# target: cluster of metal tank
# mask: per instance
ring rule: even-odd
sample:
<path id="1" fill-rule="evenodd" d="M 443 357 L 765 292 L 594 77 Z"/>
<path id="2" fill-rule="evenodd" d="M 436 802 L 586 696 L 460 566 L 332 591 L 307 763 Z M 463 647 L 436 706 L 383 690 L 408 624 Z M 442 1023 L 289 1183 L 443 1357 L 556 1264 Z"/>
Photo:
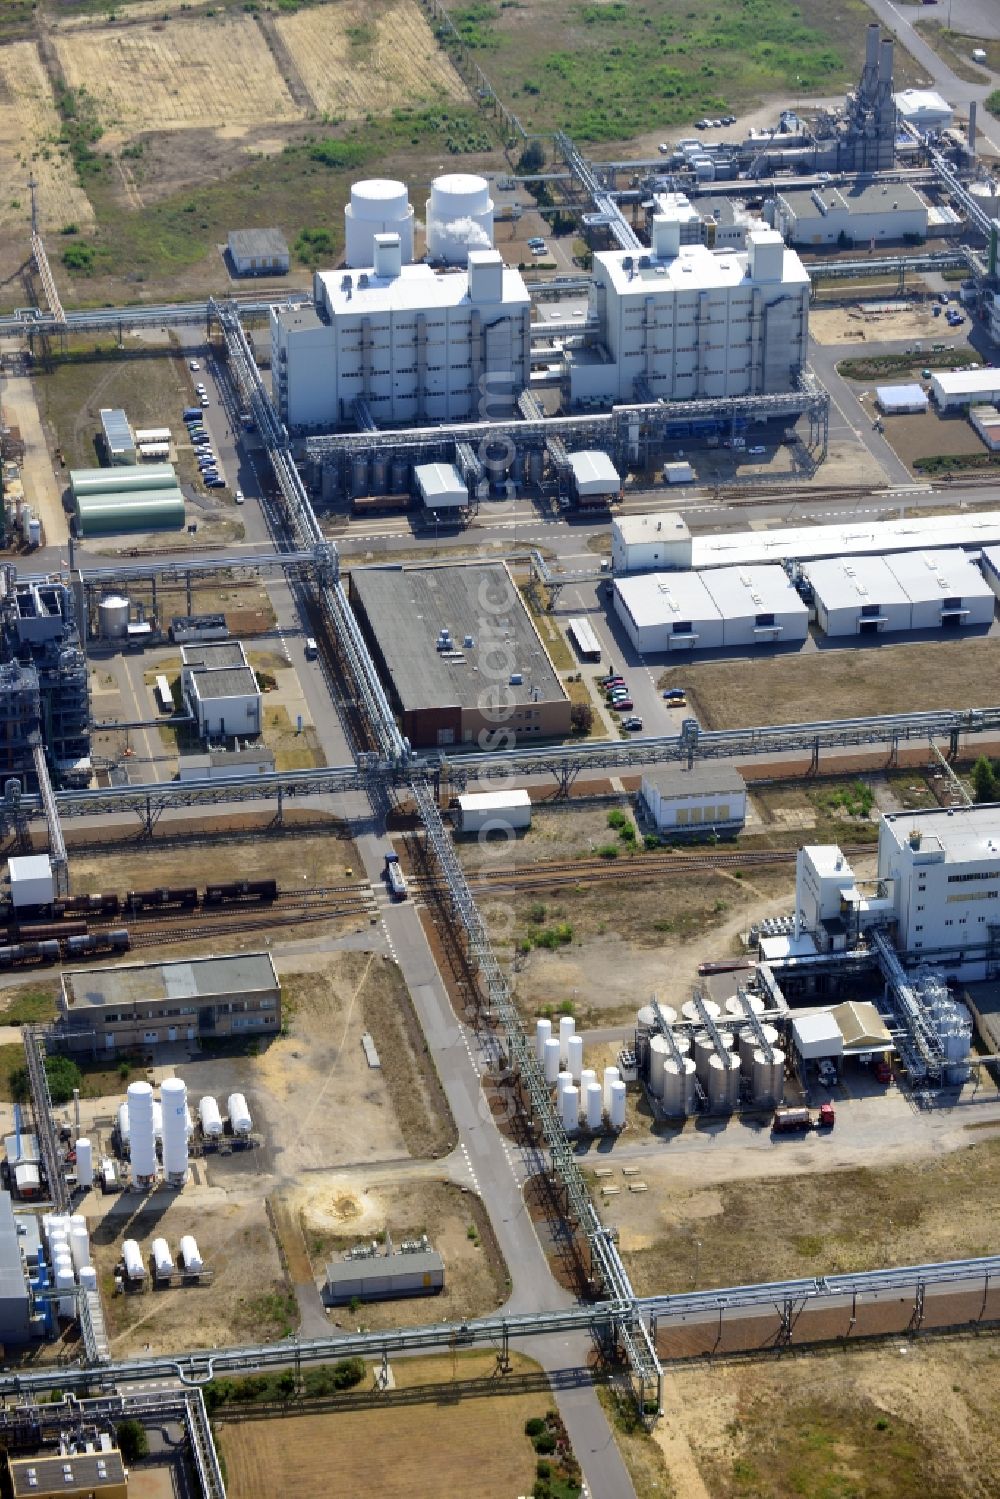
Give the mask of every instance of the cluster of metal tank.
<path id="1" fill-rule="evenodd" d="M 744 1096 L 752 1108 L 773 1108 L 783 1100 L 785 1053 L 778 1045 L 779 1033 L 773 1026 L 759 1021 L 760 1033 L 749 1022 L 739 1027 L 735 1022 L 745 1018 L 747 1002 L 756 1018 L 763 1014 L 764 1004 L 757 996 L 738 995 L 726 1000 L 725 1011 L 714 1000 L 702 999 L 700 1008 L 691 1000 L 682 1005 L 680 1015 L 669 1005 L 659 1005 L 659 1014 L 671 1035 L 662 1034 L 653 1006 L 644 1006 L 637 1012 L 637 1036 L 644 1044 L 638 1048 L 646 1054 L 646 1079 L 649 1090 L 667 1117 L 689 1117 L 697 1111 L 700 1092 L 710 1113 L 733 1113 Z M 705 1015 L 713 1024 L 715 1035 L 702 1023 Z M 767 1045 L 762 1047 L 760 1031 Z"/>
<path id="2" fill-rule="evenodd" d="M 972 1043 L 972 1020 L 967 1006 L 953 995 L 942 975 L 938 971 L 922 968 L 916 972 L 913 987 L 915 995 L 924 1011 L 931 1028 L 939 1039 L 946 1061 L 942 1082 L 947 1086 L 959 1086 L 967 1080 L 970 1074 L 968 1060 Z"/>
<path id="3" fill-rule="evenodd" d="M 97 1290 L 97 1274 L 92 1264 L 86 1219 L 81 1215 L 54 1214 L 50 1213 L 42 1216 L 42 1235 L 52 1274 L 52 1283 L 56 1290 L 70 1293 L 59 1298 L 57 1305 L 58 1314 L 66 1319 L 76 1316 L 76 1287 L 86 1290 Z"/>
<path id="4" fill-rule="evenodd" d="M 177 1268 L 166 1237 L 159 1236 L 153 1240 L 150 1248 L 154 1277 L 158 1280 L 169 1280 L 174 1274 Z M 146 1264 L 137 1240 L 129 1238 L 122 1243 L 122 1257 L 126 1279 L 134 1283 L 144 1282 L 147 1274 Z M 183 1235 L 179 1242 L 179 1259 L 182 1270 L 189 1274 L 200 1274 L 205 1266 L 196 1241 L 193 1235 Z"/>
<path id="5" fill-rule="evenodd" d="M 555 1087 L 557 1104 L 564 1129 L 570 1134 L 582 1128 L 595 1132 L 603 1128 L 605 1119 L 612 1130 L 621 1130 L 625 1123 L 626 1086 L 616 1066 L 605 1067 L 600 1082 L 596 1070 L 583 1067 L 583 1037 L 575 1033 L 575 1020 L 570 1016 L 561 1016 L 557 1035 L 553 1037 L 551 1020 L 541 1016 L 536 1022 L 535 1043 L 536 1059 L 541 1067 L 545 1081 Z"/>

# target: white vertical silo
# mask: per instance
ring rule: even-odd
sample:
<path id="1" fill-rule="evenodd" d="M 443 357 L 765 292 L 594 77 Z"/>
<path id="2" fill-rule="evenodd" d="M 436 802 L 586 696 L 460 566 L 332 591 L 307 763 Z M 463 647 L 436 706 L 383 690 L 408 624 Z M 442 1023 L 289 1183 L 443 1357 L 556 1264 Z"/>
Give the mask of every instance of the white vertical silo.
<path id="1" fill-rule="evenodd" d="M 584 1045 L 582 1036 L 575 1034 L 569 1037 L 567 1041 L 567 1065 L 575 1083 L 579 1083 L 583 1065 L 583 1055 Z"/>
<path id="2" fill-rule="evenodd" d="M 165 1080 L 161 1086 L 163 1132 L 162 1137 L 162 1151 L 164 1175 L 169 1182 L 182 1184 L 186 1180 L 188 1169 L 187 1098 L 186 1085 L 182 1079 L 175 1077 Z"/>
<path id="3" fill-rule="evenodd" d="M 375 234 L 396 232 L 400 238 L 402 264 L 412 263 L 414 250 L 414 213 L 405 183 L 390 179 L 371 179 L 352 184 L 350 200 L 345 208 L 345 259 L 348 267 L 366 269 L 375 265 Z"/>
<path id="4" fill-rule="evenodd" d="M 595 1069 L 591 1068 L 584 1068 L 581 1072 L 579 1083 L 581 1094 L 581 1099 L 585 1104 L 587 1094 L 586 1089 L 593 1083 L 597 1081 L 597 1074 Z"/>
<path id="5" fill-rule="evenodd" d="M 71 1220 L 69 1242 L 70 1252 L 74 1268 L 78 1273 L 82 1267 L 90 1263 L 89 1235 L 86 1220 L 82 1215 L 74 1215 Z"/>
<path id="6" fill-rule="evenodd" d="M 550 1037 L 545 1043 L 543 1059 L 543 1069 L 545 1082 L 550 1084 L 555 1083 L 559 1073 L 560 1064 L 559 1041 L 557 1037 Z"/>
<path id="7" fill-rule="evenodd" d="M 89 1190 L 93 1184 L 93 1154 L 91 1141 L 86 1138 L 79 1138 L 76 1143 L 76 1172 L 79 1186 L 85 1190 Z"/>
<path id="8" fill-rule="evenodd" d="M 780 1105 L 783 1099 L 785 1055 L 783 1050 L 772 1044 L 770 1061 L 764 1050 L 756 1050 L 753 1055 L 752 1066 L 752 1100 L 755 1107 L 761 1108 L 765 1107 L 770 1108 Z"/>
<path id="9" fill-rule="evenodd" d="M 551 1038 L 552 1026 L 551 1020 L 545 1017 L 540 1017 L 536 1020 L 535 1037 L 535 1045 L 536 1059 L 540 1065 L 544 1060 L 545 1044 Z"/>
<path id="10" fill-rule="evenodd" d="M 609 1065 L 604 1068 L 603 1077 L 603 1104 L 605 1112 L 609 1112 L 611 1103 L 611 1091 L 613 1083 L 621 1078 L 617 1066 Z"/>
<path id="11" fill-rule="evenodd" d="M 493 216 L 494 208 L 487 179 L 474 174 L 457 173 L 441 175 L 432 181 L 430 197 L 426 205 L 427 258 L 464 267 L 472 250 L 492 249 L 494 244 Z"/>
<path id="12" fill-rule="evenodd" d="M 556 1078 L 556 1101 L 558 1105 L 562 1097 L 563 1092 L 572 1085 L 572 1077 L 568 1070 L 560 1070 Z"/>
<path id="13" fill-rule="evenodd" d="M 75 1286 L 75 1278 L 71 1259 L 68 1255 L 58 1259 L 54 1266 L 55 1287 L 59 1290 L 72 1290 Z M 58 1314 L 64 1318 L 72 1318 L 76 1312 L 76 1301 L 75 1296 L 69 1295 L 60 1298 L 58 1304 Z"/>
<path id="14" fill-rule="evenodd" d="M 657 1034 L 650 1039 L 649 1070 L 649 1083 L 650 1091 L 657 1097 L 662 1097 L 663 1090 L 664 1068 L 666 1061 L 671 1055 L 671 1051 L 668 1041 L 661 1035 Z"/>
<path id="15" fill-rule="evenodd" d="M 589 1130 L 596 1131 L 601 1128 L 603 1113 L 603 1091 L 601 1085 L 595 1081 L 587 1086 L 584 1096 L 586 1124 Z"/>
<path id="16" fill-rule="evenodd" d="M 620 1079 L 611 1084 L 611 1099 L 609 1113 L 609 1123 L 612 1129 L 620 1130 L 624 1127 L 626 1116 L 626 1084 Z"/>
<path id="17" fill-rule="evenodd" d="M 560 1110 L 563 1127 L 568 1133 L 573 1132 L 578 1128 L 579 1118 L 579 1104 L 580 1100 L 579 1089 L 571 1083 L 563 1089 L 560 1099 Z"/>
<path id="18" fill-rule="evenodd" d="M 163 1111 L 161 1102 L 154 1099 L 153 1104 L 153 1121 L 154 1139 L 157 1141 L 162 1141 L 163 1124 Z"/>
<path id="19" fill-rule="evenodd" d="M 135 1082 L 129 1085 L 127 1097 L 130 1149 L 133 1177 L 138 1180 L 150 1181 L 156 1177 L 157 1163 L 154 1128 L 153 1091 L 147 1082 Z"/>
<path id="20" fill-rule="evenodd" d="M 565 1065 L 568 1058 L 567 1048 L 569 1039 L 575 1032 L 575 1019 L 571 1016 L 561 1016 L 559 1025 L 560 1061 Z"/>

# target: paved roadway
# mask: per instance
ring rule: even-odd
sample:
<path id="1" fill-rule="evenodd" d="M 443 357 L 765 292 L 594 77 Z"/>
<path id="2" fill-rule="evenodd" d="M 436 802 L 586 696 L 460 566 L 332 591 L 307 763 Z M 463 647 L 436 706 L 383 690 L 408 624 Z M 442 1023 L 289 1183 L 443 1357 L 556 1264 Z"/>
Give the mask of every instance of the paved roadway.
<path id="1" fill-rule="evenodd" d="M 998 84 L 995 76 L 986 84 L 969 83 L 959 78 L 913 26 L 917 19 L 935 20 L 946 26 L 950 10 L 952 14 L 952 30 L 960 30 L 962 11 L 967 8 L 973 34 L 997 37 L 1000 33 L 996 0 L 944 0 L 932 10 L 918 5 L 897 6 L 892 0 L 867 0 L 867 4 L 879 21 L 896 36 L 932 79 L 935 88 L 963 115 L 967 115 L 969 102 L 975 100 L 981 105 L 977 113 L 978 138 L 986 140 L 996 154 L 1000 154 L 1000 124 L 981 106 L 986 97 Z"/>

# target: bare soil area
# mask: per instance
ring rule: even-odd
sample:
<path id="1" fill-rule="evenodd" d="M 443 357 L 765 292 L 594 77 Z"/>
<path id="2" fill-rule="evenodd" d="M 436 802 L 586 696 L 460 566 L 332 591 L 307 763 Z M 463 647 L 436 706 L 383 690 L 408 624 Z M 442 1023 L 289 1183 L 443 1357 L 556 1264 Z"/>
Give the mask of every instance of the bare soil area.
<path id="1" fill-rule="evenodd" d="M 345 4 L 308 8 L 276 18 L 275 26 L 318 110 L 345 119 L 360 119 L 369 114 L 388 114 L 393 108 L 467 98 L 467 90 L 446 55 L 439 49 L 425 15 L 414 0 L 376 0 L 372 3 L 350 0 Z"/>
<path id="2" fill-rule="evenodd" d="M 816 1353 L 769 1362 L 738 1362 L 675 1369 L 670 1376 L 674 1398 L 667 1424 L 680 1430 L 694 1454 L 707 1492 L 715 1499 L 831 1499 L 835 1496 L 864 1495 L 866 1499 L 994 1499 L 1000 1491 L 1000 1478 L 992 1458 L 992 1434 L 1000 1414 L 999 1354 L 995 1338 L 965 1338 L 919 1341 L 894 1339 L 880 1346 Z"/>
<path id="3" fill-rule="evenodd" d="M 400 1360 L 392 1367 L 398 1396 L 389 1393 L 368 1407 L 308 1416 L 220 1423 L 219 1437 L 226 1462 L 228 1488 L 234 1499 L 257 1499 L 264 1494 L 282 1494 L 288 1499 L 310 1499 L 316 1492 L 316 1473 L 336 1473 L 337 1499 L 366 1499 L 375 1492 L 387 1499 L 436 1499 L 475 1492 L 477 1499 L 505 1499 L 530 1492 L 537 1460 L 523 1428 L 528 1418 L 543 1416 L 552 1402 L 546 1393 L 524 1391 L 515 1376 L 535 1373 L 537 1366 L 518 1353 L 511 1354 L 514 1378 L 508 1394 L 502 1381 L 488 1384 L 496 1360 L 490 1352 L 448 1358 Z M 473 1392 L 462 1395 L 461 1381 L 484 1381 Z M 414 1402 L 412 1392 L 421 1386 L 427 1389 L 426 1399 Z"/>
<path id="4" fill-rule="evenodd" d="M 809 333 L 817 342 L 826 345 L 868 342 L 876 345 L 909 339 L 958 341 L 952 330 L 942 326 L 942 318 L 933 316 L 930 303 L 900 301 L 887 293 L 883 299 L 877 293 L 861 302 L 848 306 L 820 306 L 810 310 Z M 872 310 L 877 306 L 882 310 Z"/>
<path id="5" fill-rule="evenodd" d="M 919 708 L 960 708 L 982 705 L 1000 665 L 1000 640 L 979 635 L 959 640 L 937 640 L 893 644 L 886 637 L 874 646 L 831 647 L 798 654 L 691 664 L 666 669 L 657 681 L 660 689 L 683 686 L 702 726 L 709 729 L 748 727 L 768 722 L 781 723 L 914 711 Z"/>
<path id="6" fill-rule="evenodd" d="M 0 200 L 0 230 L 10 229 L 19 232 L 26 258 L 30 247 L 30 194 L 26 185 L 31 175 L 36 178 L 38 216 L 43 237 L 74 223 L 83 231 L 93 226 L 94 210 L 80 185 L 67 151 L 56 143 L 61 128 L 51 86 L 35 42 L 24 40 L 0 46 L 0 181 L 4 185 Z"/>

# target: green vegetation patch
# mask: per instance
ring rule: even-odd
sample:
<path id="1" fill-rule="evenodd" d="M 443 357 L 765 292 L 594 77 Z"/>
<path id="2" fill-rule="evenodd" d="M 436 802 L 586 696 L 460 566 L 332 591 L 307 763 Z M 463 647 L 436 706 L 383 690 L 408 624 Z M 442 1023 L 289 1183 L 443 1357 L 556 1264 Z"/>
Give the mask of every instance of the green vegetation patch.
<path id="1" fill-rule="evenodd" d="M 923 368 L 942 369 L 963 368 L 971 364 L 982 364 L 981 357 L 967 347 L 951 349 L 940 349 L 923 353 L 884 355 L 846 359 L 837 365 L 838 372 L 845 378 L 861 381 L 873 381 L 887 376 L 900 375 Z M 959 279 L 965 279 L 962 272 Z"/>
<path id="2" fill-rule="evenodd" d="M 913 461 L 913 467 L 916 472 L 929 477 L 974 471 L 981 471 L 1000 466 L 1000 454 L 984 452 L 965 454 L 944 454 L 918 458 Z"/>
<path id="3" fill-rule="evenodd" d="M 842 813 L 849 817 L 864 821 L 869 819 L 875 800 L 872 788 L 860 779 L 845 785 L 810 789 L 807 794 L 820 811 L 828 815 Z"/>
<path id="4" fill-rule="evenodd" d="M 355 1357 L 341 1360 L 331 1365 L 322 1365 L 305 1370 L 299 1381 L 292 1370 L 234 1378 L 215 1379 L 208 1382 L 204 1388 L 205 1401 L 210 1414 L 224 1412 L 226 1407 L 289 1401 L 298 1398 L 320 1398 L 355 1388 L 365 1377 L 364 1360 Z M 288 1298 L 294 1305 L 294 1297 Z"/>

